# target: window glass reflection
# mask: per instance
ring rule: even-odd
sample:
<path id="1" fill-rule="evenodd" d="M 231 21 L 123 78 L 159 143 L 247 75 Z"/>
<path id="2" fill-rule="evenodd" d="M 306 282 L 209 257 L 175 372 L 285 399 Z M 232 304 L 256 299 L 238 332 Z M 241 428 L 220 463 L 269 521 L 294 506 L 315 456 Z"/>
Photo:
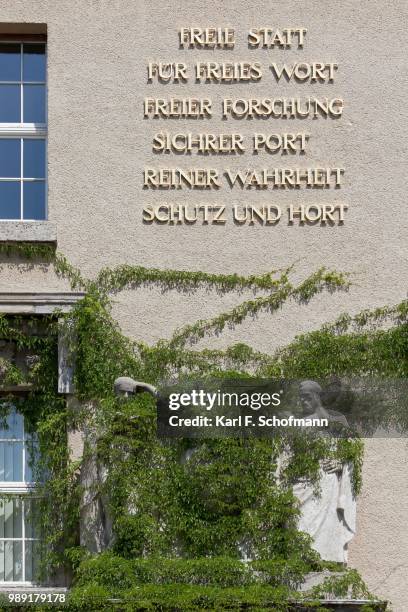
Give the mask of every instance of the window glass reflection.
<path id="1" fill-rule="evenodd" d="M 35 580 L 38 576 L 40 567 L 41 551 L 41 547 L 40 542 L 36 541 L 26 541 L 25 546 L 25 581 L 31 581 Z"/>
<path id="2" fill-rule="evenodd" d="M 45 45 L 37 44 L 23 44 L 23 81 L 38 81 L 45 82 L 46 78 L 46 74 Z"/>
<path id="3" fill-rule="evenodd" d="M 22 541 L 17 541 L 8 540 L 0 542 L 0 581 L 15 582 L 22 580 Z"/>
<path id="4" fill-rule="evenodd" d="M 23 442 L 0 441 L 0 482 L 23 482 Z"/>
<path id="5" fill-rule="evenodd" d="M 46 118 L 45 105 L 45 85 L 29 85 L 23 84 L 23 123 L 45 123 Z"/>
<path id="6" fill-rule="evenodd" d="M 0 500 L 0 538 L 22 538 L 22 523 L 23 519 L 22 502 L 21 498 L 15 497 L 17 498 L 5 498 Z"/>
<path id="7" fill-rule="evenodd" d="M 1 417 L 0 428 L 0 440 L 16 439 L 21 440 L 23 439 L 24 431 L 24 420 L 23 415 L 19 413 L 13 408 L 7 408 L 7 413 Z"/>
<path id="8" fill-rule="evenodd" d="M 21 48 L 20 44 L 16 44 L 0 43 L 0 81 L 21 81 Z"/>
<path id="9" fill-rule="evenodd" d="M 20 104 L 20 85 L 0 84 L 0 123 L 20 123 L 21 119 Z"/>
<path id="10" fill-rule="evenodd" d="M 2 482 L 0 488 L 0 583 L 30 582 L 38 578 L 41 549 L 41 543 L 39 538 L 40 526 L 40 503 L 38 499 L 30 494 L 28 490 L 24 491 L 22 476 L 23 463 L 27 463 L 32 454 L 30 449 L 37 448 L 37 434 L 25 430 L 24 418 L 12 405 L 4 404 L 0 422 L 0 478 Z M 21 493 L 10 497 L 8 488 L 10 480 L 16 480 L 23 489 Z"/>
<path id="11" fill-rule="evenodd" d="M 0 139 L 0 177 L 14 178 L 20 177 L 21 173 L 21 148 L 19 139 Z"/>
<path id="12" fill-rule="evenodd" d="M 34 481 L 33 467 L 39 455 L 38 440 L 36 435 L 31 433 L 24 432 L 24 417 L 13 408 L 12 408 L 7 416 L 1 418 L 0 440 L 0 482 L 26 482 L 30 483 Z"/>
<path id="13" fill-rule="evenodd" d="M 46 138 L 44 138 L 44 129 L 46 121 L 46 45 L 42 42 L 37 43 L 16 42 L 0 43 L 0 117 L 1 131 L 4 138 L 0 138 L 0 220 L 46 220 Z"/>
<path id="14" fill-rule="evenodd" d="M 42 468 L 39 474 L 39 462 L 40 456 L 38 438 L 34 435 L 25 435 L 25 466 L 24 481 L 26 482 L 43 481 L 45 477 L 44 471 Z"/>
<path id="15" fill-rule="evenodd" d="M 44 139 L 24 139 L 24 152 L 23 159 L 24 157 L 23 176 L 26 178 L 45 178 L 45 152 L 46 148 Z"/>
<path id="16" fill-rule="evenodd" d="M 25 182 L 23 187 L 24 191 L 23 210 L 23 218 L 30 220 L 43 220 L 46 218 L 45 201 L 45 182 Z"/>
<path id="17" fill-rule="evenodd" d="M 21 192 L 20 182 L 0 181 L 0 219 L 20 219 L 21 215 L 20 198 L 20 190 Z"/>

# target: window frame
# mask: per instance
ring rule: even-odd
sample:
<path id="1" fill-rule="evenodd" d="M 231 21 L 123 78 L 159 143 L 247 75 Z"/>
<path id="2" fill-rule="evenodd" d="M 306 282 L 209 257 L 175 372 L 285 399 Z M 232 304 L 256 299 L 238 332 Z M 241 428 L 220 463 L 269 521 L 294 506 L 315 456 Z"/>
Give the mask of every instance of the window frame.
<path id="1" fill-rule="evenodd" d="M 0 122 L 0 139 L 20 139 L 20 149 L 21 153 L 20 166 L 20 178 L 15 178 L 0 177 L 0 182 L 16 182 L 20 184 L 20 217 L 16 219 L 9 219 L 0 217 L 0 223 L 35 223 L 48 221 L 48 118 L 48 54 L 47 41 L 29 37 L 14 39 L 7 38 L 0 35 L 0 49 L 2 44 L 19 44 L 21 57 L 20 76 L 20 81 L 0 81 L 0 85 L 7 84 L 19 85 L 20 89 L 20 119 L 23 120 L 24 108 L 23 94 L 24 84 L 40 84 L 45 86 L 45 123 L 25 123 L 21 121 L 17 123 Z M 23 150 L 23 139 L 41 139 L 45 140 L 45 174 L 44 181 L 39 179 L 38 182 L 44 182 L 45 196 L 45 209 L 44 220 L 24 218 L 24 182 L 36 182 L 36 179 L 24 179 L 23 174 L 23 165 L 24 161 Z M 23 44 L 36 44 L 45 46 L 45 81 L 23 81 Z"/>
<path id="2" fill-rule="evenodd" d="M 37 484 L 35 481 L 0 481 L 0 504 L 4 503 L 7 498 L 14 500 L 19 499 L 21 504 L 21 537 L 0 537 L 0 543 L 11 542 L 21 542 L 21 566 L 22 580 L 18 581 L 14 580 L 10 581 L 5 580 L 0 582 L 0 589 L 11 587 L 16 587 L 35 586 L 39 584 L 32 580 L 26 580 L 26 546 L 27 542 L 40 542 L 42 538 L 36 537 L 26 537 L 26 501 L 39 498 L 34 495 Z M 22 438 L 5 438 L 0 437 L 0 442 L 10 442 L 15 443 L 22 442 L 22 469 L 24 478 L 26 467 L 26 455 L 27 451 L 26 444 L 30 437 L 26 435 L 25 419 L 22 414 L 23 421 L 22 426 Z M 17 409 L 13 402 L 7 401 L 2 401 L 0 397 L 0 404 L 9 406 L 12 411 L 19 414 Z"/>
<path id="3" fill-rule="evenodd" d="M 85 297 L 86 293 L 82 292 L 42 293 L 34 293 L 24 292 L 20 293 L 0 292 L 0 314 L 7 315 L 22 315 L 37 316 L 64 313 L 68 313 L 74 308 L 76 303 Z M 68 338 L 65 332 L 58 335 L 58 392 L 69 402 L 75 391 L 74 386 L 74 368 L 69 348 Z M 66 588 L 59 586 L 48 586 L 44 584 L 26 581 L 14 582 L 0 582 L 0 593 L 7 593 L 9 589 L 17 589 L 21 590 L 40 587 L 42 592 L 66 592 Z M 39 497 L 36 493 L 36 483 L 16 482 L 2 482 L 3 487 L 2 492 L 9 495 L 30 495 L 31 500 Z M 0 403 L 7 403 L 14 405 L 10 395 L 17 397 L 24 395 L 30 390 L 31 386 L 18 386 L 4 387 L 0 387 Z"/>
<path id="4" fill-rule="evenodd" d="M 68 313 L 74 308 L 76 303 L 85 297 L 85 292 L 77 292 L 47 293 L 30 293 L 24 292 L 20 293 L 0 292 L 0 314 L 7 315 L 38 315 L 38 316 L 63 313 Z M 68 339 L 65 334 L 60 334 L 58 340 L 58 392 L 65 397 L 68 403 L 74 392 L 72 356 L 70 355 Z M 1 491 L 4 495 L 23 496 L 30 495 L 30 499 L 38 499 L 40 491 L 36 496 L 37 483 L 33 482 L 8 482 L 1 481 Z M 0 581 L 0 593 L 8 590 L 17 588 L 21 590 L 40 587 L 42 591 L 49 589 L 53 592 L 66 592 L 65 587 L 57 586 L 48 587 L 40 582 L 28 581 L 24 582 Z M 4 387 L 0 387 L 0 403 L 6 403 L 15 406 L 9 395 L 18 397 L 27 393 L 32 387 L 23 385 L 19 386 Z"/>

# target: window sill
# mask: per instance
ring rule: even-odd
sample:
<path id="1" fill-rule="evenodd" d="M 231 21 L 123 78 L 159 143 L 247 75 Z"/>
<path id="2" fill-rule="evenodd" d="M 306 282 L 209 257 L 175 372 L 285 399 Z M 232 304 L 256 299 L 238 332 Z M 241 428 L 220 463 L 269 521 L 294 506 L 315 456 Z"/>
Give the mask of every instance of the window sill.
<path id="1" fill-rule="evenodd" d="M 11 243 L 18 242 L 41 243 L 52 243 L 56 244 L 57 240 L 57 224 L 47 221 L 0 221 L 0 242 L 7 242 Z"/>
<path id="2" fill-rule="evenodd" d="M 68 594 L 68 588 L 61 586 L 42 586 L 39 584 L 27 582 L 4 582 L 0 584 L 0 606 L 1 604 L 1 596 L 12 594 L 20 594 L 24 593 L 29 594 L 38 594 L 36 593 L 45 594 Z M 21 603 L 21 607 L 25 606 L 30 602 Z M 19 606 L 18 609 L 22 609 Z"/>

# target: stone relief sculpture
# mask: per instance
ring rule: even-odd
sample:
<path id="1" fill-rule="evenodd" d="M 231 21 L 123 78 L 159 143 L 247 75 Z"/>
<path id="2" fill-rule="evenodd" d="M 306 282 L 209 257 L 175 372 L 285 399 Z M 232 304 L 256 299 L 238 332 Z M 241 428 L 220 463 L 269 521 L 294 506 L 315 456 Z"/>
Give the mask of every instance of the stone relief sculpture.
<path id="1" fill-rule="evenodd" d="M 356 500 L 353 494 L 350 466 L 330 459 L 322 461 L 320 469 L 320 484 L 321 494 L 317 496 L 312 485 L 307 483 L 299 482 L 294 485 L 293 491 L 299 501 L 301 513 L 299 524 L 299 529 L 309 534 L 313 539 L 313 546 L 324 560 L 347 563 L 347 548 L 355 533 L 356 527 Z M 321 401 L 322 390 L 319 384 L 313 381 L 303 381 L 300 386 L 300 399 L 306 418 L 326 418 L 330 421 L 338 421 L 347 427 L 347 421 L 345 417 L 337 412 L 325 409 Z"/>

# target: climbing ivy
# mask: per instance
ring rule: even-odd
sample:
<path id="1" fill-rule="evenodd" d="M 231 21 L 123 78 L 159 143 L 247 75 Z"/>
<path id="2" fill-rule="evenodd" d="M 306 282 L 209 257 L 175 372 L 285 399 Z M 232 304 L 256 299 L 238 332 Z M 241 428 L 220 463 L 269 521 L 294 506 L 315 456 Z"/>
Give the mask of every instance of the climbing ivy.
<path id="1" fill-rule="evenodd" d="M 339 579 L 304 596 L 297 590 L 306 574 L 326 567 L 311 547 L 310 538 L 297 530 L 298 509 L 292 491 L 292 482 L 301 476 L 318 485 L 320 460 L 330 453 L 354 465 L 354 489 L 360 491 L 363 447 L 360 440 L 340 440 L 335 452 L 326 440 L 294 440 L 288 470 L 278 480 L 276 466 L 287 440 L 234 439 L 172 442 L 156 438 L 155 402 L 145 394 L 124 402 L 113 395 L 112 381 L 121 374 L 155 384 L 216 376 L 310 378 L 349 374 L 392 376 L 408 375 L 407 303 L 366 312 L 355 317 L 343 316 L 333 324 L 302 336 L 270 356 L 241 343 L 222 350 L 195 350 L 196 341 L 263 311 L 272 314 L 289 301 L 305 304 L 322 291 L 348 290 L 350 279 L 347 275 L 322 268 L 297 285 L 291 281 L 291 268 L 256 276 L 229 275 L 153 269 L 126 265 L 104 270 L 90 280 L 51 247 L 0 245 L 3 254 L 52 266 L 57 274 L 70 282 L 72 289 L 86 292 L 68 316 L 60 313 L 41 319 L 0 316 L 0 338 L 37 357 L 28 371 L 19 371 L 15 364 L 0 362 L 3 386 L 25 382 L 31 385 L 28 394 L 20 399 L 10 396 L 39 438 L 40 459 L 36 465 L 39 481 L 43 474 L 41 520 L 45 537 L 43 570 L 54 565 L 73 572 L 74 584 L 69 603 L 71 609 L 115 609 L 112 599 L 121 599 L 118 609 L 170 609 L 174 610 L 213 609 L 289 610 L 295 601 L 316 609 L 325 591 L 369 597 L 356 572 L 342 572 Z M 246 293 L 239 305 L 213 318 L 184 327 L 152 346 L 125 338 L 111 314 L 111 294 L 148 285 L 185 292 L 206 288 L 222 294 L 229 292 Z M 93 431 L 92 444 L 85 449 L 83 462 L 92 453 L 106 468 L 106 480 L 95 493 L 108 499 L 114 535 L 109 552 L 93 556 L 78 545 L 78 526 L 82 491 L 78 476 L 82 463 L 70 460 L 67 441 L 68 432 L 77 429 Z M 75 363 L 76 406 L 57 394 L 57 338 L 62 326 L 69 326 Z M 256 561 L 244 565 L 239 559 L 243 550 Z"/>

